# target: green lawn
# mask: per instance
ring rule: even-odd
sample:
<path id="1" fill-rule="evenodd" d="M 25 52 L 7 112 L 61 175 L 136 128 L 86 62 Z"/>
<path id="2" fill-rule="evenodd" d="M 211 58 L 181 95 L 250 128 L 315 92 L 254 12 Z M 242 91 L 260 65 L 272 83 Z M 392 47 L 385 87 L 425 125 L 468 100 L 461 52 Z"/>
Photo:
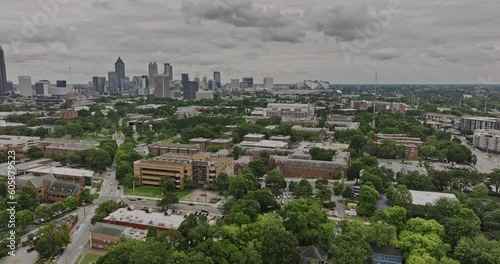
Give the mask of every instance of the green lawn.
<path id="1" fill-rule="evenodd" d="M 173 136 L 175 137 L 168 138 L 164 140 L 160 141 L 163 143 L 174 143 L 175 140 L 179 140 L 180 138 L 181 137 Z"/>
<path id="2" fill-rule="evenodd" d="M 84 256 L 84 257 L 80 262 L 80 264 L 85 264 L 96 263 L 100 256 L 102 255 L 93 254 L 89 253 Z"/>
<path id="3" fill-rule="evenodd" d="M 150 197 L 157 198 L 161 198 L 162 196 L 161 188 L 157 187 L 143 186 L 139 186 L 135 188 L 135 195 L 138 196 Z M 188 195 L 193 191 L 191 190 L 183 190 L 177 192 L 178 196 L 179 200 L 180 199 Z M 133 189 L 128 187 L 124 187 L 124 194 L 127 195 L 134 195 Z"/>

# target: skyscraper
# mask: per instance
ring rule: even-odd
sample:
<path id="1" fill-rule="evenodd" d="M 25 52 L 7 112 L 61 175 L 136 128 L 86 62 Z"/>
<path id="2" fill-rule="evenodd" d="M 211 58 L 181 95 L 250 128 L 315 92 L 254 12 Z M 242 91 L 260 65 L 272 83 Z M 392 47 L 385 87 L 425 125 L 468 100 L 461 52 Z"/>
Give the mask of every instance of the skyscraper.
<path id="1" fill-rule="evenodd" d="M 164 71 L 163 75 L 164 75 L 170 78 L 170 81 L 173 81 L 173 66 L 168 63 L 165 63 L 164 66 Z"/>
<path id="2" fill-rule="evenodd" d="M 254 83 L 253 77 L 244 77 L 242 82 L 245 83 L 246 83 L 247 86 L 251 88 L 253 87 L 253 81 Z"/>
<path id="3" fill-rule="evenodd" d="M 0 47 L 0 94 L 7 93 L 8 91 L 7 83 L 6 68 L 5 61 L 4 52 L 1 46 Z"/>
<path id="4" fill-rule="evenodd" d="M 19 94 L 25 97 L 29 97 L 33 96 L 33 92 L 32 85 L 31 76 L 19 76 L 18 79 L 19 79 L 19 83 L 18 90 Z"/>
<path id="5" fill-rule="evenodd" d="M 221 86 L 221 73 L 219 71 L 215 71 L 217 72 L 214 72 L 214 88 L 220 88 Z"/>
<path id="6" fill-rule="evenodd" d="M 92 90 L 97 92 L 101 94 L 103 94 L 105 91 L 105 86 L 106 78 L 104 77 L 99 77 L 95 76 L 94 75 L 93 80 Z"/>
<path id="7" fill-rule="evenodd" d="M 273 77 L 265 77 L 264 80 L 264 88 L 268 89 L 272 89 L 274 86 L 274 81 Z"/>
<path id="8" fill-rule="evenodd" d="M 173 98 L 173 93 L 171 89 L 170 88 L 170 81 L 168 76 L 164 75 L 157 75 L 159 76 L 155 76 L 154 81 L 155 84 L 154 95 L 155 98 Z"/>
<path id="9" fill-rule="evenodd" d="M 67 81 L 65 80 L 57 80 L 56 83 L 56 87 L 60 88 L 64 88 L 67 87 Z"/>
<path id="10" fill-rule="evenodd" d="M 149 95 L 150 93 L 149 88 L 150 86 L 149 79 L 148 75 L 142 75 L 141 78 L 141 83 L 140 87 L 142 91 L 142 95 Z"/>
<path id="11" fill-rule="evenodd" d="M 115 64 L 115 72 L 117 76 L 118 80 L 118 83 L 119 91 L 122 91 L 123 87 L 122 82 L 125 78 L 125 65 L 121 58 L 119 57 Z"/>
<path id="12" fill-rule="evenodd" d="M 119 88 L 118 84 L 119 82 L 119 80 L 117 74 L 114 72 L 108 72 L 108 80 L 109 84 L 108 93 L 112 94 L 113 93 L 117 93 Z"/>
<path id="13" fill-rule="evenodd" d="M 231 79 L 230 89 L 232 93 L 233 92 L 237 91 L 241 88 L 240 87 L 239 79 Z"/>
<path id="14" fill-rule="evenodd" d="M 208 87 L 208 80 L 207 76 L 204 76 L 202 79 L 202 85 L 201 85 L 203 89 L 207 89 Z"/>
<path id="15" fill-rule="evenodd" d="M 149 79 L 152 84 L 151 86 L 154 86 L 154 76 L 157 76 L 158 74 L 158 66 L 156 62 L 150 62 L 148 68 L 148 73 Z"/>
<path id="16" fill-rule="evenodd" d="M 187 81 L 187 83 L 185 84 L 183 84 L 183 96 L 184 100 L 196 100 L 196 93 L 198 92 L 199 88 L 199 83 L 197 82 L 191 81 Z"/>
<path id="17" fill-rule="evenodd" d="M 49 96 L 49 92 L 48 92 L 50 84 L 51 83 L 47 80 L 41 80 L 35 83 L 35 87 L 36 95 L 39 96 Z"/>
<path id="18" fill-rule="evenodd" d="M 185 85 L 189 82 L 189 75 L 187 73 L 183 73 L 182 75 L 181 73 L 181 82 L 184 86 Z"/>

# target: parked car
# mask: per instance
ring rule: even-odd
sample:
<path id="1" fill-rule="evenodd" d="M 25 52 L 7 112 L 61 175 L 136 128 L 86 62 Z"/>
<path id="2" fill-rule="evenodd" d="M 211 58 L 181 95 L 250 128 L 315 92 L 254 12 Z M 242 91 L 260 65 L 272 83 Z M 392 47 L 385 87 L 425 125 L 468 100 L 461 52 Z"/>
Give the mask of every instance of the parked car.
<path id="1" fill-rule="evenodd" d="M 30 253 L 35 250 L 35 247 L 31 247 L 27 249 L 27 252 Z"/>

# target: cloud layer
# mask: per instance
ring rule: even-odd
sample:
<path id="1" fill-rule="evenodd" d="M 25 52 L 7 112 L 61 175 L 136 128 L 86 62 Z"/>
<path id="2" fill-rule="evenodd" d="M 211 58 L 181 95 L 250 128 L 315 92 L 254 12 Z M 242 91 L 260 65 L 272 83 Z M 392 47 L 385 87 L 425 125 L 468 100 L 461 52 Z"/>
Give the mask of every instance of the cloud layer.
<path id="1" fill-rule="evenodd" d="M 308 1 L 290 0 L 127 0 L 64 0 L 40 1 L 53 4 L 44 6 L 23 1 L 0 0 L 1 6 L 8 6 L 9 11 L 0 17 L 0 42 L 6 53 L 8 78 L 17 83 L 17 76 L 29 74 L 35 79 L 69 79 L 67 67 L 72 67 L 74 82 L 87 83 L 93 75 L 104 76 L 113 69 L 114 62 L 119 55 L 125 61 L 128 76 L 144 74 L 150 61 L 173 63 L 175 76 L 187 71 L 192 76 L 211 76 L 213 71 L 220 70 L 224 81 L 252 75 L 258 84 L 264 76 L 274 76 L 277 83 L 293 83 L 306 79 L 320 79 L 338 83 L 373 83 L 373 71 L 380 71 L 380 83 L 477 83 L 478 77 L 493 74 L 493 79 L 500 81 L 500 33 L 497 29 L 500 22 L 500 17 L 494 12 L 499 4 L 494 0 L 428 0 L 416 1 L 404 0 L 342 1 L 312 0 Z M 394 3 L 399 4 L 400 12 L 389 12 Z"/>

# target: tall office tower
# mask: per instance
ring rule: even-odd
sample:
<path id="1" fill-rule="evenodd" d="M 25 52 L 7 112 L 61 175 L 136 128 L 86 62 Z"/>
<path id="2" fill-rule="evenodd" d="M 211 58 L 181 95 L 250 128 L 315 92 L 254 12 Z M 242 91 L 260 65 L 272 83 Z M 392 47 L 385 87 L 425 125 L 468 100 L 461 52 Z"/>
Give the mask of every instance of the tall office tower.
<path id="1" fill-rule="evenodd" d="M 121 58 L 119 57 L 115 64 L 115 72 L 117 76 L 119 81 L 118 83 L 119 91 L 122 91 L 123 87 L 122 82 L 125 78 L 125 65 Z"/>
<path id="2" fill-rule="evenodd" d="M 240 87 L 239 79 L 231 79 L 230 90 L 232 92 L 237 91 L 241 88 Z"/>
<path id="3" fill-rule="evenodd" d="M 171 89 L 170 88 L 170 84 L 171 82 L 168 76 L 164 75 L 158 75 L 154 77 L 154 87 L 155 85 L 154 93 L 154 97 L 157 98 L 173 98 L 173 93 Z"/>
<path id="4" fill-rule="evenodd" d="M 114 72 L 108 72 L 108 80 L 109 84 L 108 93 L 112 94 L 114 93 L 118 93 L 119 89 L 119 82 L 118 75 Z"/>
<path id="5" fill-rule="evenodd" d="M 148 73 L 149 79 L 152 83 L 151 87 L 152 86 L 155 84 L 153 84 L 154 76 L 157 76 L 158 74 L 158 66 L 156 62 L 150 62 L 148 68 Z"/>
<path id="6" fill-rule="evenodd" d="M 274 81 L 273 77 L 265 77 L 264 80 L 264 88 L 268 89 L 272 89 L 274 86 Z"/>
<path id="7" fill-rule="evenodd" d="M 8 92 L 13 92 L 14 90 L 14 83 L 11 81 L 7 81 L 7 88 Z"/>
<path id="8" fill-rule="evenodd" d="M 203 89 L 207 89 L 208 87 L 208 80 L 207 76 L 204 76 L 202 79 L 202 85 L 201 85 Z"/>
<path id="9" fill-rule="evenodd" d="M 25 97 L 29 97 L 33 96 L 33 92 L 32 85 L 31 76 L 20 76 L 18 77 L 19 83 L 18 90 L 20 95 L 24 96 Z"/>
<path id="10" fill-rule="evenodd" d="M 216 89 L 221 87 L 221 73 L 219 71 L 215 71 L 217 72 L 214 72 L 214 88 Z"/>
<path id="11" fill-rule="evenodd" d="M 249 87 L 252 88 L 253 86 L 253 81 L 254 83 L 253 77 L 244 77 L 242 81 L 244 83 Z"/>
<path id="12" fill-rule="evenodd" d="M 49 94 L 48 89 L 49 91 L 50 82 L 46 80 L 41 80 L 35 83 L 35 91 L 37 96 L 48 96 Z"/>
<path id="13" fill-rule="evenodd" d="M 165 63 L 164 66 L 164 71 L 163 75 L 164 75 L 170 78 L 170 81 L 173 81 L 173 66 L 168 63 Z"/>
<path id="14" fill-rule="evenodd" d="M 148 95 L 150 94 L 149 87 L 150 87 L 149 83 L 149 79 L 148 75 L 142 75 L 141 78 L 141 83 L 140 87 L 143 91 L 143 95 Z"/>
<path id="15" fill-rule="evenodd" d="M 183 84 L 183 99 L 186 100 L 196 100 L 196 93 L 197 93 L 199 89 L 199 85 L 197 82 L 191 81 L 189 81 L 185 84 Z"/>
<path id="16" fill-rule="evenodd" d="M 101 94 L 102 94 L 105 92 L 105 88 L 106 78 L 104 77 L 100 77 L 94 76 L 92 82 L 92 91 L 95 91 Z"/>
<path id="17" fill-rule="evenodd" d="M 208 89 L 214 89 L 214 81 L 213 80 L 209 80 L 208 83 Z"/>
<path id="18" fill-rule="evenodd" d="M 189 81 L 189 75 L 187 73 L 183 73 L 182 75 L 181 73 L 181 83 L 184 85 L 188 83 Z"/>
<path id="19" fill-rule="evenodd" d="M 8 92 L 7 83 L 6 68 L 5 61 L 4 52 L 1 46 L 0 47 L 0 94 L 6 93 Z"/>
<path id="20" fill-rule="evenodd" d="M 199 77 L 195 77 L 194 80 L 194 81 L 199 83 L 199 87 L 201 85 Z"/>
<path id="21" fill-rule="evenodd" d="M 60 88 L 64 88 L 67 87 L 67 81 L 65 80 L 57 80 L 56 83 L 56 87 Z"/>

